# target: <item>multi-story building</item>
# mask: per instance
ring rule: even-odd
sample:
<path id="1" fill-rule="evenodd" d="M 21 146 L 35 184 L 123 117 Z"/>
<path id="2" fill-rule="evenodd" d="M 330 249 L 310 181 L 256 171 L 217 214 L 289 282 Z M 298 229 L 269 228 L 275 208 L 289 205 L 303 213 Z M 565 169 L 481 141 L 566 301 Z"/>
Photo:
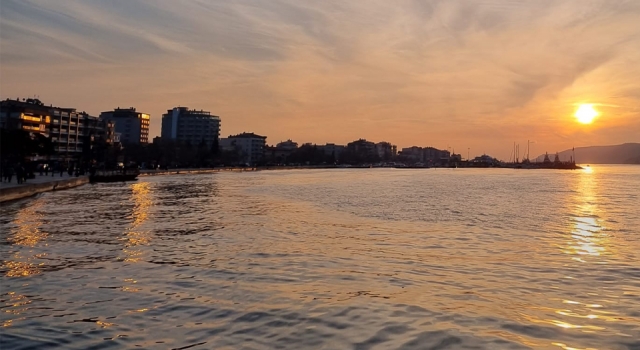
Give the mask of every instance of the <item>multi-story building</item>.
<path id="1" fill-rule="evenodd" d="M 428 165 L 439 166 L 444 166 L 448 164 L 450 160 L 450 152 L 447 150 L 440 150 L 433 147 L 423 147 L 414 146 L 402 149 L 401 154 L 405 159 L 410 161 L 424 163 Z"/>
<path id="2" fill-rule="evenodd" d="M 0 127 L 11 130 L 19 129 L 40 134 L 50 138 L 54 146 L 54 154 L 50 159 L 62 161 L 78 161 L 84 156 L 88 156 L 94 141 L 100 137 L 108 143 L 112 143 L 114 135 L 114 126 L 112 122 L 102 121 L 99 117 L 92 116 L 85 112 L 79 112 L 74 108 L 66 108 L 47 106 L 37 99 L 15 100 L 8 99 L 0 102 Z"/>
<path id="3" fill-rule="evenodd" d="M 245 133 L 247 132 L 235 135 L 231 135 L 227 138 L 220 139 L 220 148 L 227 150 L 234 150 L 238 152 L 242 162 L 253 166 L 262 162 L 264 158 L 264 152 L 266 144 L 266 136 L 262 136 L 252 133 Z"/>
<path id="4" fill-rule="evenodd" d="M 431 162 L 436 163 L 444 161 L 448 161 L 450 157 L 450 152 L 447 150 L 440 150 L 433 147 L 426 147 L 424 148 L 423 149 L 423 158 L 425 162 Z"/>
<path id="5" fill-rule="evenodd" d="M 375 147 L 378 157 L 382 160 L 388 161 L 389 160 L 396 156 L 397 150 L 397 146 L 392 144 L 388 142 L 382 142 L 376 143 Z"/>
<path id="6" fill-rule="evenodd" d="M 115 132 L 120 134 L 120 141 L 124 144 L 148 144 L 149 133 L 150 115 L 145 113 L 137 112 L 134 107 L 124 109 L 118 108 L 111 111 L 105 111 L 100 114 L 101 119 L 111 121 L 115 123 Z"/>
<path id="7" fill-rule="evenodd" d="M 51 120 L 51 112 L 50 107 L 46 106 L 37 99 L 15 100 L 8 99 L 0 102 L 0 128 L 10 130 L 21 130 L 38 133 L 48 137 L 49 135 Z"/>
<path id="8" fill-rule="evenodd" d="M 295 151 L 298 147 L 298 143 L 293 141 L 289 139 L 290 140 L 280 142 L 275 146 L 278 150 L 291 152 Z"/>
<path id="9" fill-rule="evenodd" d="M 318 146 L 318 148 L 323 150 L 325 155 L 329 157 L 333 156 L 334 160 L 334 161 L 339 159 L 342 153 L 346 148 L 346 146 L 342 145 L 337 145 L 332 143 L 328 143 L 323 146 Z"/>
<path id="10" fill-rule="evenodd" d="M 406 148 L 402 148 L 401 155 L 406 159 L 415 162 L 423 162 L 424 160 L 424 155 L 422 147 L 414 146 Z"/>
<path id="11" fill-rule="evenodd" d="M 375 143 L 368 141 L 365 139 L 360 139 L 347 144 L 347 149 L 352 152 L 363 155 L 369 156 L 373 156 L 376 152 L 375 147 Z"/>
<path id="12" fill-rule="evenodd" d="M 197 145 L 204 141 L 210 147 L 218 142 L 221 122 L 220 117 L 211 114 L 210 112 L 201 110 L 190 110 L 186 107 L 177 107 L 167 111 L 162 118 L 162 125 L 161 136 L 163 140 L 171 140 L 185 142 L 189 142 L 193 145 Z"/>
<path id="13" fill-rule="evenodd" d="M 298 143 L 295 142 L 289 139 L 289 140 L 278 143 L 271 152 L 275 161 L 278 163 L 287 163 L 289 160 L 292 153 L 298 149 Z"/>

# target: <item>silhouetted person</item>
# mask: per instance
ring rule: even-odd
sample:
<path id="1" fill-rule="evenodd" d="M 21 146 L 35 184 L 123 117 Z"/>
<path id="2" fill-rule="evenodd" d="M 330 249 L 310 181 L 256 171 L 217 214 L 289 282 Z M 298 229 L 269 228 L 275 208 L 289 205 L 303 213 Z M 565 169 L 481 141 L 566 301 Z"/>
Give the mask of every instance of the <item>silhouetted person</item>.
<path id="1" fill-rule="evenodd" d="M 64 173 L 64 166 L 60 165 L 59 164 L 60 177 L 63 177 Z"/>
<path id="2" fill-rule="evenodd" d="M 24 169 L 21 164 L 17 164 L 15 167 L 15 172 L 18 184 L 22 184 L 25 175 L 24 174 Z"/>
<path id="3" fill-rule="evenodd" d="M 4 177 L 7 181 L 9 184 L 11 181 L 13 176 L 13 172 L 14 172 L 13 168 L 7 164 L 4 168 Z"/>
<path id="4" fill-rule="evenodd" d="M 44 167 L 45 176 L 48 176 L 49 168 L 49 164 L 45 164 Z"/>

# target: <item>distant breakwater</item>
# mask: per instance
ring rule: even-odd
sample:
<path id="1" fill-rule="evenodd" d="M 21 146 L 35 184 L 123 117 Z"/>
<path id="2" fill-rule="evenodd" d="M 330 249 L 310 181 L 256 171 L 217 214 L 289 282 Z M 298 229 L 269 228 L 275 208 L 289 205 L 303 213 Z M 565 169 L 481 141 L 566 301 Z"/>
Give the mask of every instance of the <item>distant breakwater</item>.
<path id="1" fill-rule="evenodd" d="M 187 174 L 202 174 L 222 172 L 241 172 L 250 171 L 273 170 L 285 170 L 308 169 L 313 169 L 336 168 L 336 165 L 309 165 L 307 166 L 272 166 L 250 167 L 231 167 L 209 168 L 185 168 L 179 169 L 157 170 L 141 170 L 139 177 L 140 176 L 176 175 Z"/>
<path id="2" fill-rule="evenodd" d="M 153 176 L 170 175 L 193 174 L 201 174 L 214 173 L 224 171 L 255 171 L 259 168 L 253 168 L 249 167 L 243 168 L 232 168 L 198 168 L 192 169 L 188 168 L 178 169 L 156 170 L 141 170 L 139 177 L 140 176 Z"/>

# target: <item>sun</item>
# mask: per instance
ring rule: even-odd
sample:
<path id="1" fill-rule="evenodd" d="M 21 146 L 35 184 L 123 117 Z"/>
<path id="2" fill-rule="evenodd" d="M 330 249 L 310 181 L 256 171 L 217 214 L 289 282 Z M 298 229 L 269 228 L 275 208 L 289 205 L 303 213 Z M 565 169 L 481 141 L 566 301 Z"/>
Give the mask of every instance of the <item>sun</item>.
<path id="1" fill-rule="evenodd" d="M 590 124 L 593 122 L 594 118 L 598 116 L 599 114 L 594 108 L 592 104 L 581 104 L 577 110 L 574 115 L 579 123 L 586 124 Z"/>

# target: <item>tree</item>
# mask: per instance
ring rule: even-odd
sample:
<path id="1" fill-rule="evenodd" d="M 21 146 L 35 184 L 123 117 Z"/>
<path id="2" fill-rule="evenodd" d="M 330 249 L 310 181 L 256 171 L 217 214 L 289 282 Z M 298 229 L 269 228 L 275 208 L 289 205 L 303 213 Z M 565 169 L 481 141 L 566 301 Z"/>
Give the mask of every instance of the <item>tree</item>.
<path id="1" fill-rule="evenodd" d="M 54 148 L 53 143 L 50 138 L 38 133 L 33 133 L 23 130 L 11 130 L 1 129 L 0 140 L 0 154 L 3 160 L 6 160 L 10 162 L 19 162 L 23 161 L 27 158 L 32 157 L 37 155 L 42 156 L 51 156 L 54 152 Z"/>

